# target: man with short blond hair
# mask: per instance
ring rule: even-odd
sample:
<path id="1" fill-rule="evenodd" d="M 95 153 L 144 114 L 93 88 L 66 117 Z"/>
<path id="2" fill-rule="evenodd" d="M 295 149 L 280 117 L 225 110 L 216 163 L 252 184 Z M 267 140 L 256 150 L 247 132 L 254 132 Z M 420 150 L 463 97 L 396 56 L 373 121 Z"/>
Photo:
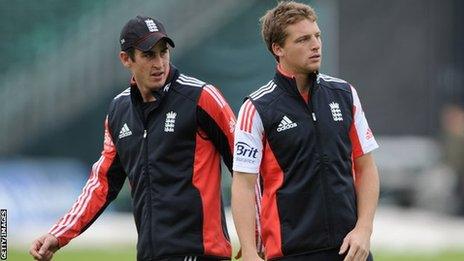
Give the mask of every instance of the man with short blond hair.
<path id="1" fill-rule="evenodd" d="M 262 260 L 256 249 L 254 228 L 255 224 L 254 189 L 258 179 L 262 189 L 261 205 L 257 207 L 261 217 L 259 226 L 265 249 L 266 260 L 290 260 L 294 261 L 319 260 L 371 260 L 370 250 L 370 239 L 379 192 L 379 179 L 374 159 L 370 152 L 378 147 L 364 114 L 356 90 L 346 81 L 319 73 L 322 55 L 321 31 L 318 26 L 316 14 L 310 6 L 290 1 L 280 3 L 261 18 L 263 39 L 272 55 L 277 59 L 277 69 L 273 79 L 248 96 L 240 110 L 235 132 L 232 195 L 232 210 L 242 249 L 243 261 Z"/>

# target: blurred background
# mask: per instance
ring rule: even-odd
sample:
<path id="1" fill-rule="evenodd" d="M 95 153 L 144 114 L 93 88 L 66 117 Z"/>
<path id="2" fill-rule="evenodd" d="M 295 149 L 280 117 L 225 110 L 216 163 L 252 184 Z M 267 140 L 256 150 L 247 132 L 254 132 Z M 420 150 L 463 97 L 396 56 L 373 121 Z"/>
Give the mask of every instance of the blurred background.
<path id="1" fill-rule="evenodd" d="M 98 159 L 103 144 L 103 123 L 109 103 L 114 96 L 127 88 L 130 76 L 118 60 L 120 30 L 127 20 L 139 14 L 155 17 L 163 21 L 177 47 L 171 51 L 172 62 L 183 72 L 211 83 L 220 88 L 237 114 L 244 96 L 268 81 L 274 75 L 275 63 L 260 37 L 258 19 L 278 2 L 274 0 L 195 0 L 145 1 L 105 0 L 41 1 L 19 0 L 12 1 L 0 0 L 0 149 L 0 209 L 8 209 L 8 238 L 9 260 L 28 260 L 27 249 L 33 240 L 44 233 L 73 205 L 88 177 L 92 163 Z M 323 59 L 322 72 L 349 81 L 358 91 L 370 125 L 380 145 L 374 154 L 381 174 L 381 199 L 375 222 L 372 247 L 376 260 L 464 260 L 464 15 L 464 2 L 457 0 L 384 0 L 380 1 L 358 0 L 300 1 L 309 3 L 316 9 L 323 38 Z M 55 260 L 135 260 L 136 233 L 132 215 L 129 188 L 126 184 L 118 197 L 94 225 L 59 253 Z M 228 205 L 230 180 L 228 173 L 223 173 L 223 189 Z M 230 222 L 232 238 L 237 240 Z"/>

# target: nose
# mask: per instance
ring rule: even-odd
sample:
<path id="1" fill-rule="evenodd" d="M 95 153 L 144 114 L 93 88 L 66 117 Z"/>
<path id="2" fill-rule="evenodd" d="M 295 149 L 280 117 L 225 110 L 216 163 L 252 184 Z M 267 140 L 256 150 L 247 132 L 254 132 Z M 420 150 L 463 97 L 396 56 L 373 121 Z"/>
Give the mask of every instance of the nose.
<path id="1" fill-rule="evenodd" d="M 162 57 L 158 54 L 154 56 L 152 60 L 152 66 L 157 69 L 163 68 L 161 67 L 163 66 Z"/>
<path id="2" fill-rule="evenodd" d="M 312 42 L 311 40 L 311 50 L 316 51 L 320 49 L 321 49 L 321 40 L 316 38 L 313 38 Z"/>
<path id="3" fill-rule="evenodd" d="M 313 37 L 311 41 L 310 46 L 311 50 L 317 51 L 318 50 L 321 48 L 321 42 L 320 38 Z"/>

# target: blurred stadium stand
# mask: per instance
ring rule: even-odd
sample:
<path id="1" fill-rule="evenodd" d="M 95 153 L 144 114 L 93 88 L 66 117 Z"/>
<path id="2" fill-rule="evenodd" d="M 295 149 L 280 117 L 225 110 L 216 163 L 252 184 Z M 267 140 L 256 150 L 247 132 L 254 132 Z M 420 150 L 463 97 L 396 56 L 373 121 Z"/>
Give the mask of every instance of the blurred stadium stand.
<path id="1" fill-rule="evenodd" d="M 119 49 L 118 41 L 120 29 L 128 19 L 140 14 L 157 17 L 164 22 L 176 45 L 171 57 L 173 62 L 183 71 L 219 86 L 237 113 L 244 96 L 263 84 L 273 75 L 275 63 L 260 37 L 258 19 L 275 1 L 253 0 L 218 1 L 198 0 L 144 1 L 140 0 L 126 1 L 121 0 L 29 1 L 24 0 L 8 1 L 0 0 L 0 29 L 2 57 L 0 64 L 0 156 L 3 160 L 0 166 L 0 188 L 6 188 L 5 177 L 25 179 L 27 173 L 47 179 L 47 174 L 27 172 L 20 166 L 37 167 L 36 163 L 22 159 L 39 157 L 43 164 L 53 164 L 43 158 L 73 158 L 88 167 L 78 167 L 80 173 L 50 168 L 45 172 L 57 172 L 66 177 L 80 177 L 76 184 L 81 185 L 93 161 L 97 159 L 102 146 L 103 122 L 110 99 L 127 87 L 129 74 L 121 65 L 117 56 Z M 319 15 L 319 24 L 323 32 L 323 72 L 348 80 L 357 88 L 370 124 L 382 148 L 375 154 L 382 178 L 382 202 L 410 206 L 423 206 L 445 211 L 442 204 L 451 196 L 443 192 L 453 183 L 453 175 L 446 171 L 441 172 L 440 125 L 440 112 L 443 105 L 451 100 L 462 104 L 464 98 L 464 0 L 411 0 L 407 1 L 327 0 L 323 1 L 302 1 L 313 4 Z M 118 201 L 128 202 L 127 185 L 119 197 Z M 11 160 L 15 165 L 18 176 L 5 168 Z M 429 193 L 431 185 L 436 185 L 434 192 Z M 229 192 L 227 180 L 223 191 Z M 9 198 L 17 197 L 9 192 Z"/>
<path id="2" fill-rule="evenodd" d="M 340 74 L 358 88 L 368 115 L 368 119 L 377 134 L 388 135 L 419 135 L 433 137 L 440 131 L 440 107 L 451 98 L 464 100 L 464 19 L 461 14 L 464 10 L 464 1 L 454 0 L 437 1 L 431 0 L 384 1 L 350 0 L 340 2 Z"/>
<path id="3" fill-rule="evenodd" d="M 221 88 L 237 111 L 243 96 L 272 76 L 274 64 L 259 36 L 258 18 L 274 1 L 122 1 L 98 1 L 82 0 L 67 2 L 48 0 L 35 3 L 22 0 L 1 7 L 2 35 L 1 47 L 4 53 L 0 62 L 0 120 L 0 156 L 27 155 L 76 156 L 88 162 L 92 161 L 101 144 L 102 124 L 107 105 L 112 96 L 124 89 L 129 77 L 117 59 L 119 30 L 127 19 L 139 13 L 156 16 L 163 20 L 176 41 L 177 46 L 173 53 L 173 60 L 182 70 L 209 81 Z M 462 1 L 452 0 L 441 1 L 421 0 L 395 2 L 358 0 L 346 1 L 310 1 L 317 8 L 324 38 L 324 72 L 349 80 L 359 91 L 370 122 L 377 135 L 418 135 L 432 137 L 439 132 L 439 114 L 441 105 L 450 97 L 464 97 L 464 64 L 463 17 L 457 14 L 464 9 Z"/>
<path id="4" fill-rule="evenodd" d="M 104 1 L 97 5 L 90 5 L 91 1 L 84 1 L 74 10 L 70 4 L 68 12 L 77 11 L 76 17 L 68 17 L 60 12 L 63 5 L 54 6 L 55 1 L 50 1 L 48 8 L 54 10 L 50 15 L 55 17 L 43 18 L 43 27 L 38 26 L 27 43 L 35 47 L 36 59 L 31 61 L 26 57 L 16 56 L 13 60 L 21 60 L 22 64 L 2 76 L 2 84 L 0 100 L 1 121 L 9 123 L 0 125 L 0 152 L 4 155 L 18 154 L 31 147 L 34 152 L 34 142 L 41 137 L 50 138 L 50 134 L 68 126 L 72 120 L 102 103 L 107 104 L 110 97 L 124 89 L 130 76 L 122 67 L 117 57 L 119 49 L 118 40 L 120 29 L 128 19 L 138 14 L 154 14 L 168 25 L 168 30 L 177 43 L 174 57 L 181 56 L 202 39 L 213 33 L 242 9 L 254 1 L 174 1 Z M 27 27 L 32 21 L 12 18 L 9 25 L 16 28 Z M 25 8 L 32 13 L 47 9 L 47 3 Z M 74 128 L 76 134 L 88 132 L 88 125 L 80 123 Z M 86 138 L 69 132 L 65 139 L 72 137 Z M 13 10 L 20 9 L 21 5 L 16 6 L 8 6 Z M 38 153 L 46 153 L 41 145 Z M 58 144 L 70 150 L 74 147 Z M 104 117 L 101 112 L 99 118 L 102 123 Z M 11 52 L 18 53 L 12 45 Z M 34 39 L 34 33 L 42 36 Z M 22 36 L 23 31 L 15 31 Z M 16 21 L 21 26 L 15 26 Z M 62 25 L 54 27 L 58 23 Z"/>

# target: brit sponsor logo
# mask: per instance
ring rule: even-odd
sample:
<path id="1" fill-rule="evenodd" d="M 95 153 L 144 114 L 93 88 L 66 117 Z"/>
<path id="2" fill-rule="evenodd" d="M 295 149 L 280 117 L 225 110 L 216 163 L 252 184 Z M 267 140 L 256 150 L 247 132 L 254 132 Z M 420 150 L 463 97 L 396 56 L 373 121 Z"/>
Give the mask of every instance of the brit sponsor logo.
<path id="1" fill-rule="evenodd" d="M 236 151 L 238 156 L 243 156 L 256 159 L 256 155 L 258 150 L 256 149 L 244 142 L 237 142 L 236 146 L 237 148 L 237 150 Z"/>
<path id="2" fill-rule="evenodd" d="M 236 154 L 237 156 L 235 160 L 243 162 L 252 163 L 257 159 L 257 157 L 258 149 L 255 148 L 244 142 L 237 142 L 235 146 L 236 146 Z"/>
<path id="3" fill-rule="evenodd" d="M 165 126 L 164 131 L 167 132 L 174 132 L 176 116 L 177 116 L 177 113 L 173 111 L 171 111 L 166 114 Z"/>
<path id="4" fill-rule="evenodd" d="M 284 115 L 281 121 L 278 126 L 277 131 L 278 132 L 282 132 L 282 131 L 297 127 L 297 123 L 295 123 L 285 115 Z"/>
<path id="5" fill-rule="evenodd" d="M 0 212 L 0 260 L 7 260 L 8 255 L 7 254 L 8 251 L 7 246 L 7 209 L 1 209 Z"/>
<path id="6" fill-rule="evenodd" d="M 343 121 L 342 114 L 338 103 L 334 102 L 333 102 L 328 105 L 330 106 L 334 122 L 335 121 Z"/>
<path id="7" fill-rule="evenodd" d="M 129 136 L 133 134 L 132 133 L 127 124 L 128 123 L 124 123 L 123 127 L 121 129 L 118 137 L 120 138 L 118 139 L 121 139 Z"/>

